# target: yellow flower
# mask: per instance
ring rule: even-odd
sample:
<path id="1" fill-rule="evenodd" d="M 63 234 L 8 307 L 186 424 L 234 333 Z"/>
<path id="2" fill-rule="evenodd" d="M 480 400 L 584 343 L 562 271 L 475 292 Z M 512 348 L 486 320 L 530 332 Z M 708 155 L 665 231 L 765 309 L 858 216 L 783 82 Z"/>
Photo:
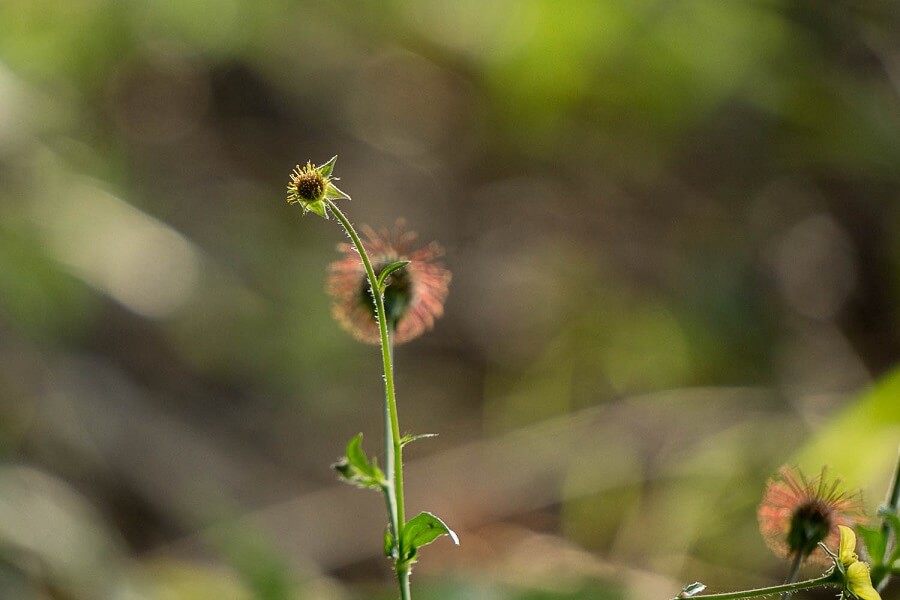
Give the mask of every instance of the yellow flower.
<path id="1" fill-rule="evenodd" d="M 839 528 L 840 536 L 839 555 L 839 559 L 841 563 L 845 568 L 858 561 L 858 557 L 855 551 L 856 542 L 856 538 L 855 534 L 851 528 L 846 526 L 841 525 Z"/>
<path id="2" fill-rule="evenodd" d="M 858 560 L 847 567 L 847 587 L 852 594 L 861 600 L 881 600 L 880 594 L 876 591 L 872 584 L 868 565 Z"/>
<path id="3" fill-rule="evenodd" d="M 851 528 L 844 526 L 839 526 L 840 534 L 839 559 L 845 570 L 845 585 L 848 591 L 855 597 L 861 600 L 881 600 L 880 596 L 871 583 L 869 565 L 859 560 L 855 551 L 856 543 L 856 536 Z"/>

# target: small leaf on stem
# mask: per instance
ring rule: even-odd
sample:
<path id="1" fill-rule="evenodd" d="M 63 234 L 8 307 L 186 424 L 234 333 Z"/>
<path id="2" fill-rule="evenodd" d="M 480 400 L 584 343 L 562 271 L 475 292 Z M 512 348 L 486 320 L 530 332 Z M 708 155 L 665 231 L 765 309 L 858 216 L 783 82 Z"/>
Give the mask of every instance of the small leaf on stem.
<path id="1" fill-rule="evenodd" d="M 384 538 L 384 553 L 387 558 L 396 558 L 396 550 L 393 536 L 390 529 L 390 525 L 385 529 Z"/>
<path id="2" fill-rule="evenodd" d="M 421 439 L 437 437 L 439 434 L 429 433 L 428 434 L 406 435 L 401 438 L 401 446 L 404 446 L 414 441 Z"/>
<path id="3" fill-rule="evenodd" d="M 374 461 L 369 461 L 361 447 L 362 432 L 350 440 L 346 448 L 346 455 L 332 466 L 347 482 L 366 488 L 382 488 L 387 484 L 383 473 Z"/>
<path id="4" fill-rule="evenodd" d="M 883 562 L 885 554 L 887 541 L 884 531 L 880 528 L 857 525 L 857 532 L 862 539 L 866 547 L 869 557 L 873 563 L 878 564 Z"/>
<path id="5" fill-rule="evenodd" d="M 405 560 L 413 559 L 419 547 L 430 544 L 439 537 L 446 535 L 450 537 L 455 545 L 459 545 L 458 536 L 441 519 L 429 512 L 422 512 L 406 523 L 402 530 L 401 537 L 401 552 Z"/>
<path id="6" fill-rule="evenodd" d="M 877 515 L 883 519 L 893 530 L 895 537 L 900 538 L 900 515 L 895 511 L 886 506 L 882 506 L 877 510 Z"/>
<path id="7" fill-rule="evenodd" d="M 399 260 L 389 264 L 382 269 L 377 278 L 376 287 L 383 294 L 386 287 L 384 283 L 389 276 L 396 271 L 410 264 L 411 260 Z"/>

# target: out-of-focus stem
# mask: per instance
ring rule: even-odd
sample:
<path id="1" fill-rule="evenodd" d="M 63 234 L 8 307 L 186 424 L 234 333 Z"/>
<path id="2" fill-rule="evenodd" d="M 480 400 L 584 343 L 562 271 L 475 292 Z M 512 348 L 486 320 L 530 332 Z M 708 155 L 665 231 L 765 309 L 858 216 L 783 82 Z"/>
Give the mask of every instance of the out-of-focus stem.
<path id="1" fill-rule="evenodd" d="M 799 582 L 784 584 L 776 586 L 740 591 L 715 594 L 707 594 L 690 597 L 698 600 L 734 600 L 744 598 L 750 598 L 785 593 L 822 586 L 835 582 L 831 573 L 815 579 Z"/>

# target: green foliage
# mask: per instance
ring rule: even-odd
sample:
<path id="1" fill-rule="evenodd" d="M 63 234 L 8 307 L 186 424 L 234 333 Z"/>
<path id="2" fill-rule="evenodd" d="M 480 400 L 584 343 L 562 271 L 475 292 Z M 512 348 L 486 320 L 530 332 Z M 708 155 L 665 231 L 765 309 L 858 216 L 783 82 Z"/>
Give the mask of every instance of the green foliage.
<path id="1" fill-rule="evenodd" d="M 896 508 L 892 509 L 885 507 L 881 507 L 878 512 L 878 516 L 881 517 L 893 532 L 895 538 L 900 539 L 900 516 L 896 513 Z"/>
<path id="2" fill-rule="evenodd" d="M 869 559 L 874 563 L 879 563 L 883 561 L 887 543 L 887 538 L 880 527 L 857 526 L 857 532 L 863 541 L 867 549 Z"/>
<path id="3" fill-rule="evenodd" d="M 397 547 L 395 543 L 395 539 L 391 532 L 390 527 L 386 527 L 384 534 L 384 544 L 383 548 L 385 557 L 392 559 L 396 559 L 398 554 Z"/>
<path id="4" fill-rule="evenodd" d="M 459 545 L 458 536 L 441 519 L 429 512 L 422 512 L 406 523 L 401 532 L 400 547 L 401 560 L 409 562 L 414 560 L 419 548 L 431 543 L 438 538 L 445 535 L 449 536 L 455 545 Z"/>
<path id="5" fill-rule="evenodd" d="M 373 458 L 370 462 L 361 447 L 363 434 L 361 433 L 353 437 L 346 446 L 346 455 L 332 466 L 345 481 L 363 488 L 382 489 L 387 483 L 383 473 Z"/>
<path id="6" fill-rule="evenodd" d="M 878 497 L 884 494 L 884 477 L 894 466 L 900 410 L 900 369 L 894 369 L 883 377 L 870 389 L 863 392 L 835 416 L 799 453 L 795 462 L 801 467 L 812 471 L 824 464 L 843 478 L 858 482 L 870 496 Z"/>
<path id="7" fill-rule="evenodd" d="M 410 0 L 369 4 L 220 1 L 0 0 L 0 431 L 0 458 L 81 483 L 130 547 L 155 546 L 172 535 L 166 524 L 184 523 L 184 481 L 258 504 L 276 496 L 268 486 L 310 489 L 303 477 L 338 454 L 321 440 L 325 431 L 368 430 L 379 379 L 349 377 L 371 368 L 368 352 L 336 332 L 321 294 L 324 264 L 333 257 L 334 231 L 297 225 L 277 204 L 284 167 L 331 147 L 352 158 L 359 220 L 380 228 L 401 213 L 457 248 L 458 286 L 441 343 L 415 346 L 413 361 L 434 370 L 403 381 L 418 417 L 437 415 L 454 438 L 441 447 L 466 444 L 609 402 L 614 411 L 582 434 L 617 440 L 600 460 L 584 461 L 578 435 L 508 450 L 508 468 L 534 474 L 534 458 L 557 457 L 563 486 L 534 501 L 563 507 L 559 535 L 605 557 L 608 551 L 652 568 L 714 562 L 723 568 L 704 577 L 772 572 L 752 515 L 757 485 L 777 460 L 831 470 L 878 500 L 898 437 L 900 378 L 890 375 L 865 394 L 849 393 L 897 359 L 900 319 L 899 115 L 894 77 L 898 12 L 894 3 L 685 2 L 681 3 L 524 0 L 437 2 Z M 171 272 L 151 287 L 138 274 L 172 249 L 164 243 L 138 248 L 135 235 L 91 217 L 81 236 L 68 235 L 69 214 L 86 214 L 80 183 L 85 178 L 178 233 L 201 263 L 183 306 L 166 316 L 138 316 L 86 273 L 99 273 L 154 296 L 178 282 Z M 807 252 L 785 256 L 785 233 L 810 215 L 826 216 L 847 239 L 848 254 L 817 268 Z M 683 389 L 681 419 L 623 419 L 641 410 L 633 394 Z M 847 292 L 848 301 L 812 318 L 780 292 L 788 274 L 817 298 Z M 343 460 L 342 478 L 364 488 L 380 485 L 381 472 L 359 444 Z M 119 451 L 120 418 L 146 428 L 140 453 Z M 49 568 L 38 565 L 12 598 L 44 595 Z M 859 531 L 872 556 L 892 554 L 881 528 Z M 445 597 L 523 598 L 523 592 L 476 590 L 470 583 Z M 315 568 L 333 573 L 329 556 L 308 536 Z M 150 464 L 160 440 L 185 460 Z M 751 404 L 722 385 L 759 390 L 763 400 Z M 173 436 L 200 423 L 204 431 L 174 445 Z M 204 521 L 210 506 L 194 501 L 189 514 Z M 88 394 L 116 410 L 89 411 Z M 335 531 L 331 541 L 355 545 L 353 535 Z M 246 561 L 266 573 L 265 558 L 250 553 Z M 741 418 L 729 430 L 719 408 Z M 90 362 L 72 378 L 69 362 Z M 689 388 L 718 386 L 702 397 Z M 444 375 L 438 395 L 431 372 Z"/>
<path id="8" fill-rule="evenodd" d="M 405 446 L 410 443 L 417 440 L 429 438 L 437 437 L 438 434 L 429 433 L 429 434 L 406 435 L 401 438 L 401 446 Z"/>
<path id="9" fill-rule="evenodd" d="M 383 268 L 377 279 L 376 285 L 380 292 L 384 294 L 386 287 L 385 280 L 394 272 L 407 266 L 412 261 L 406 260 L 399 260 L 389 264 Z"/>
<path id="10" fill-rule="evenodd" d="M 884 578 L 894 575 L 900 575 L 900 517 L 897 512 L 897 507 L 883 506 L 878 509 L 878 516 L 882 519 L 883 527 L 858 527 L 859 532 L 865 543 L 872 564 L 871 575 L 873 583 L 877 586 Z"/>

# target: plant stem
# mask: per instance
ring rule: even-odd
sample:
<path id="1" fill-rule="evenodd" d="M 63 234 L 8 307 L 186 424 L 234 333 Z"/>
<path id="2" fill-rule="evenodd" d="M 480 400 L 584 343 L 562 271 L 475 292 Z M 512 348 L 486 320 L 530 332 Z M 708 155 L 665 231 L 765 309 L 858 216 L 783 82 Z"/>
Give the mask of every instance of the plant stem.
<path id="1" fill-rule="evenodd" d="M 388 334 L 386 319 L 378 318 L 383 348 L 387 348 L 386 353 L 383 349 L 383 355 L 387 357 L 385 364 L 386 408 L 385 431 L 387 436 L 389 427 L 394 464 L 393 476 L 396 500 L 397 519 L 401 527 L 405 524 L 404 482 L 403 477 L 402 452 L 403 446 L 400 433 L 397 407 L 393 379 L 393 343 Z M 385 314 L 382 295 L 376 294 L 379 298 L 378 302 L 380 305 L 379 314 Z"/>
<path id="2" fill-rule="evenodd" d="M 900 551 L 900 540 L 893 533 L 893 528 L 890 526 L 887 518 L 885 518 L 882 527 L 882 534 L 885 539 L 885 556 L 890 558 L 882 563 L 887 565 L 892 565 L 897 556 Z M 886 510 L 894 514 L 898 513 L 898 504 L 900 504 L 900 453 L 898 453 L 898 458 L 895 468 L 893 480 L 887 494 L 886 503 Z M 879 592 L 884 590 L 891 578 L 891 573 L 888 569 L 883 575 L 880 581 L 874 583 L 876 588 Z"/>
<path id="3" fill-rule="evenodd" d="M 731 600 L 777 594 L 780 593 L 790 592 L 822 586 L 831 583 L 835 583 L 832 572 L 818 578 L 801 582 L 789 583 L 776 586 L 739 591 L 714 594 L 705 594 L 692 597 L 698 600 Z"/>
<path id="4" fill-rule="evenodd" d="M 404 563 L 404 566 L 396 568 L 399 587 L 400 588 L 401 600 L 411 600 L 410 589 L 410 577 L 411 569 L 408 563 Z"/>
<path id="5" fill-rule="evenodd" d="M 795 554 L 787 577 L 784 583 L 791 583 L 795 581 L 799 572 L 800 565 L 804 556 L 804 552 L 798 551 Z M 787 600 L 792 592 L 786 591 L 781 594 L 781 600 Z"/>
<path id="6" fill-rule="evenodd" d="M 341 224 L 352 241 L 364 265 L 375 307 L 380 336 L 385 388 L 384 426 L 385 430 L 385 476 L 388 482 L 384 489 L 395 553 L 395 566 L 402 600 L 410 600 L 409 576 L 410 572 L 409 564 L 400 560 L 400 533 L 405 522 L 402 461 L 402 449 L 393 376 L 393 352 L 387 322 L 383 296 L 376 287 L 377 276 L 362 242 L 349 220 L 331 199 L 325 199 L 328 208 Z"/>

